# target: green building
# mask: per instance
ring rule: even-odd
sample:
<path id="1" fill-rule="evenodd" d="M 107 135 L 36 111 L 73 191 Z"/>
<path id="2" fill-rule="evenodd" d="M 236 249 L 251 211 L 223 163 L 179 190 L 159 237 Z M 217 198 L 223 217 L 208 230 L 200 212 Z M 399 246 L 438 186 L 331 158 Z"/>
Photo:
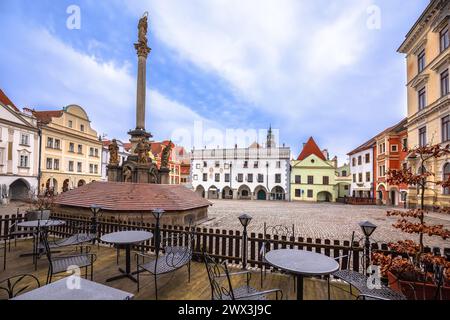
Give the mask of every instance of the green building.
<path id="1" fill-rule="evenodd" d="M 337 158 L 329 159 L 328 151 L 320 149 L 312 137 L 311 137 L 305 145 L 298 158 L 291 162 L 291 201 L 298 201 L 325 202 L 335 202 L 339 194 L 338 186 L 346 181 L 338 176 Z M 339 168 L 341 173 L 349 174 L 349 170 L 344 168 Z M 345 190 L 344 185 L 341 189 Z"/>

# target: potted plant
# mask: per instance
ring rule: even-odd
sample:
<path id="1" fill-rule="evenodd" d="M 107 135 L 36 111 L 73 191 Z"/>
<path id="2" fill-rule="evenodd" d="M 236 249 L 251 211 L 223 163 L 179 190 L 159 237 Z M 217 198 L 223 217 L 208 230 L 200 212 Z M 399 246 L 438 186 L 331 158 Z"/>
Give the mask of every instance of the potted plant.
<path id="1" fill-rule="evenodd" d="M 395 210 L 387 212 L 387 216 L 394 216 L 400 219 L 392 226 L 408 234 L 418 234 L 418 243 L 411 240 L 399 241 L 388 245 L 392 252 L 387 254 L 378 251 L 372 254 L 373 263 L 380 266 L 382 275 L 388 278 L 390 287 L 402 293 L 409 299 L 418 299 L 422 300 L 437 299 L 450 300 L 450 262 L 443 257 L 430 252 L 425 252 L 424 235 L 440 237 L 445 240 L 450 238 L 450 232 L 441 225 L 430 225 L 424 220 L 428 212 L 425 207 L 425 192 L 432 184 L 443 188 L 450 187 L 450 181 L 434 181 L 429 178 L 435 175 L 426 170 L 426 163 L 450 154 L 450 145 L 443 147 L 439 145 L 419 147 L 409 151 L 410 158 L 417 160 L 419 170 L 417 174 L 413 173 L 411 168 L 405 168 L 401 170 L 392 170 L 387 173 L 389 184 L 405 184 L 416 187 L 420 198 L 419 207 L 407 211 Z M 433 207 L 443 213 L 450 213 L 449 208 L 439 208 Z"/>

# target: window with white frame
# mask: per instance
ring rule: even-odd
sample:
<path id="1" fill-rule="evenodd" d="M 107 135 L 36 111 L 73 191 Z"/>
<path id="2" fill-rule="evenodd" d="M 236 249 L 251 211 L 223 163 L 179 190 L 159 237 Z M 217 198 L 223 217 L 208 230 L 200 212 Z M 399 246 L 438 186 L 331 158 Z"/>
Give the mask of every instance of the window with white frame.
<path id="1" fill-rule="evenodd" d="M 0 166 L 3 166 L 4 164 L 4 148 L 0 148 Z"/>
<path id="2" fill-rule="evenodd" d="M 46 163 L 46 169 L 51 170 L 53 169 L 53 159 L 51 158 L 47 158 Z"/>
<path id="3" fill-rule="evenodd" d="M 28 146 L 29 144 L 29 135 L 27 134 L 22 133 L 21 136 L 21 145 L 23 145 Z"/>
<path id="4" fill-rule="evenodd" d="M 23 168 L 28 168 L 29 164 L 29 156 L 24 154 L 22 155 L 20 155 L 20 167 Z"/>
<path id="5" fill-rule="evenodd" d="M 53 166 L 53 170 L 59 170 L 59 163 L 60 163 L 59 159 L 54 159 Z"/>
<path id="6" fill-rule="evenodd" d="M 54 142 L 54 149 L 60 150 L 61 148 L 61 143 L 60 139 L 55 139 Z"/>
<path id="7" fill-rule="evenodd" d="M 77 164 L 77 172 L 80 172 L 78 173 L 82 172 L 82 164 L 83 163 L 79 162 Z"/>
<path id="8" fill-rule="evenodd" d="M 398 150 L 398 145 L 397 144 L 393 144 L 392 146 L 391 144 L 391 152 L 397 152 Z"/>

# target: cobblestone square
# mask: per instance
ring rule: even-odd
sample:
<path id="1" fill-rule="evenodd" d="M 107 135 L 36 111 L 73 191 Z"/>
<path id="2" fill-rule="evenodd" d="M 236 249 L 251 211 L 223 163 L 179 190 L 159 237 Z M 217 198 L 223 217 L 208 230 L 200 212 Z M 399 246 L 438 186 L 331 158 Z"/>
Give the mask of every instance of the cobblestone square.
<path id="1" fill-rule="evenodd" d="M 283 225 L 290 226 L 295 225 L 296 236 L 336 240 L 350 240 L 352 232 L 355 231 L 358 239 L 363 236 L 357 223 L 368 220 L 379 226 L 373 235 L 374 240 L 386 243 L 393 241 L 408 239 L 419 240 L 417 235 L 408 235 L 391 226 L 398 220 L 394 217 L 386 217 L 386 211 L 393 208 L 381 206 L 356 206 L 333 203 L 276 202 L 272 201 L 248 201 L 226 200 L 212 200 L 213 205 L 209 210 L 209 220 L 201 225 L 207 227 L 238 230 L 243 229 L 237 217 L 243 213 L 247 213 L 253 217 L 249 227 L 249 232 L 263 233 L 264 221 L 269 225 Z M 442 214 L 430 213 L 426 220 L 430 224 L 441 224 L 450 229 L 450 216 Z M 425 236 L 425 244 L 431 246 L 450 247 L 450 240 L 444 240 L 440 238 Z"/>

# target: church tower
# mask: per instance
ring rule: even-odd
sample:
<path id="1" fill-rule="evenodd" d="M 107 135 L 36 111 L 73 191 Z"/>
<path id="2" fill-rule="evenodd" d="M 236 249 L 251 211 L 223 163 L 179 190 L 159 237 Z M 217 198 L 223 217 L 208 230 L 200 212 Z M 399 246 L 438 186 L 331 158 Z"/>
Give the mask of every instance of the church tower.
<path id="1" fill-rule="evenodd" d="M 274 134 L 273 134 L 271 126 L 270 127 L 268 131 L 267 136 L 266 147 L 269 148 L 274 148 L 276 147 L 275 138 Z"/>

